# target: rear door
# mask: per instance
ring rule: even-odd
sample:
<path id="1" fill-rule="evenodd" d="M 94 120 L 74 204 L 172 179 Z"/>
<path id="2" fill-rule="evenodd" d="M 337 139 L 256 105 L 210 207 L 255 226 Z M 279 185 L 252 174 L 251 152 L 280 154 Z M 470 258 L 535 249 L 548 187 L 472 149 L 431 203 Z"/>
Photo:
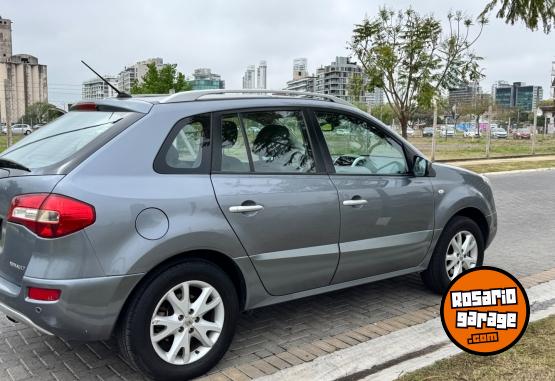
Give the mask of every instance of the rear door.
<path id="1" fill-rule="evenodd" d="M 329 161 L 330 176 L 339 192 L 341 216 L 340 251 L 340 261 L 333 283 L 338 283 L 403 270 L 417 266 L 424 258 L 431 242 L 434 222 L 433 194 L 430 178 L 410 176 L 402 144 L 370 121 L 350 113 L 323 111 L 315 111 L 316 120 L 325 143 L 326 157 Z M 348 130 L 350 134 L 336 132 Z"/>
<path id="2" fill-rule="evenodd" d="M 213 155 L 212 181 L 217 199 L 222 210 L 250 257 L 267 291 L 273 295 L 283 295 L 329 285 L 338 264 L 339 215 L 337 191 L 314 152 L 313 139 L 306 127 L 304 111 L 291 109 L 246 111 L 217 115 L 214 119 L 215 141 Z"/>

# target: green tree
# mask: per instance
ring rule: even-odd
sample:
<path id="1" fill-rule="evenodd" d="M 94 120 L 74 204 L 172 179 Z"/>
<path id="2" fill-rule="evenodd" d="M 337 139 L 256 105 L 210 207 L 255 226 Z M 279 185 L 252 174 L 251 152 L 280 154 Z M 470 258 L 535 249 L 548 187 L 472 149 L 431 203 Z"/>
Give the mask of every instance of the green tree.
<path id="1" fill-rule="evenodd" d="M 478 63 L 481 58 L 476 55 L 470 50 L 479 37 L 486 22 L 485 18 L 480 18 L 477 27 L 478 31 L 472 38 L 469 31 L 475 23 L 460 12 L 447 14 L 449 28 L 446 33 L 442 30 L 441 21 L 431 16 L 422 16 L 411 9 L 396 12 L 385 7 L 380 9 L 378 16 L 373 19 L 364 19 L 362 24 L 356 25 L 349 47 L 362 65 L 368 79 L 367 84 L 367 91 L 381 88 L 400 122 L 403 136 L 406 136 L 406 129 L 414 111 L 419 105 L 429 107 L 434 96 L 438 96 L 444 89 L 457 86 L 465 82 L 476 81 L 483 77 L 479 69 Z"/>
<path id="2" fill-rule="evenodd" d="M 19 123 L 23 123 L 32 125 L 39 124 L 45 124 L 55 119 L 65 113 L 59 109 L 55 106 L 51 104 L 44 102 L 36 102 L 26 108 L 25 114 L 19 119 Z"/>
<path id="3" fill-rule="evenodd" d="M 391 126 L 395 116 L 393 109 L 388 103 L 384 103 L 384 104 L 373 106 L 370 111 L 370 114 L 380 120 L 387 125 Z"/>
<path id="4" fill-rule="evenodd" d="M 172 90 L 176 92 L 184 91 L 188 91 L 192 89 L 191 85 L 185 78 L 184 74 L 177 71 L 175 64 L 167 64 L 158 70 L 155 64 L 153 63 L 147 65 L 148 68 L 146 74 L 143 76 L 141 84 L 136 83 L 132 86 L 131 93 L 134 94 L 169 94 Z"/>
<path id="5" fill-rule="evenodd" d="M 500 3 L 500 7 L 496 15 L 497 18 L 504 19 L 506 23 L 513 25 L 517 20 L 522 20 L 529 29 L 536 31 L 541 23 L 545 33 L 549 33 L 551 29 L 555 26 L 555 0 L 493 0 L 486 5 L 480 16 L 485 16 L 495 9 Z"/>

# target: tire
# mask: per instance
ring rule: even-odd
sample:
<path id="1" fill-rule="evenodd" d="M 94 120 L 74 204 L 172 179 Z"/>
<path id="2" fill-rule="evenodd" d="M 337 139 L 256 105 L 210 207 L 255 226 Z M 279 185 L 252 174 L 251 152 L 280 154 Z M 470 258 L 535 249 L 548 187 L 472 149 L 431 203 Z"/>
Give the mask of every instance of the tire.
<path id="1" fill-rule="evenodd" d="M 117 337 L 120 350 L 133 366 L 155 380 L 187 380 L 201 376 L 218 363 L 227 350 L 234 336 L 239 308 L 238 296 L 232 281 L 222 269 L 212 263 L 201 260 L 189 260 L 155 272 L 138 288 L 125 311 L 118 327 Z M 209 305 L 217 305 L 199 315 L 190 315 L 182 310 L 189 306 L 189 313 L 201 299 L 205 299 Z M 191 337 L 189 346 L 191 350 L 188 361 L 184 349 L 171 352 L 176 339 Z M 210 342 L 214 341 L 212 348 L 201 345 L 199 330 L 204 330 L 204 338 Z M 202 322 L 221 326 L 221 332 L 201 328 Z M 174 332 L 162 340 L 151 339 L 151 335 L 162 334 L 168 330 Z M 190 304 L 184 304 L 184 288 L 190 289 Z M 201 290 L 209 290 L 208 285 L 213 291 L 209 291 L 207 298 L 201 298 Z M 155 321 L 160 323 L 166 317 L 168 324 L 154 325 Z M 170 353 L 176 353 L 175 359 L 171 360 Z M 173 304 L 168 301 L 172 296 L 178 298 L 173 300 Z M 155 316 L 155 310 L 165 314 Z M 174 305 L 182 309 L 174 309 Z M 161 355 L 168 356 L 164 360 Z M 215 304 L 219 299 L 221 304 Z M 194 314 L 203 309 L 199 308 Z M 184 336 L 193 331 L 189 336 Z"/>
<path id="2" fill-rule="evenodd" d="M 31 131 L 27 130 L 24 132 L 24 135 L 28 135 L 31 134 Z"/>
<path id="3" fill-rule="evenodd" d="M 436 293 L 443 294 L 447 289 L 451 281 L 456 277 L 455 272 L 458 267 L 457 263 L 449 271 L 448 268 L 454 262 L 463 264 L 461 271 L 467 270 L 470 262 L 470 257 L 474 257 L 475 265 L 472 267 L 478 267 L 483 264 L 484 252 L 484 241 L 483 234 L 476 222 L 468 217 L 456 216 L 445 227 L 437 243 L 427 269 L 421 273 L 422 280 L 429 289 Z M 476 250 L 468 251 L 468 260 L 461 262 L 458 258 L 448 262 L 447 256 L 449 254 L 457 256 L 450 242 L 461 233 L 460 238 L 468 237 L 467 233 L 471 234 L 474 238 L 476 245 Z"/>

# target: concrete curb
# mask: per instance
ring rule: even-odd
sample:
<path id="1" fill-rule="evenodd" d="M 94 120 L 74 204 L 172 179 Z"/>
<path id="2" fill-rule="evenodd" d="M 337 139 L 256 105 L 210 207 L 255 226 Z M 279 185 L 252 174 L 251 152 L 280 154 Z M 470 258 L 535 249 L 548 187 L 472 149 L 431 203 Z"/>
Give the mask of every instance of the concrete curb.
<path id="1" fill-rule="evenodd" d="M 531 169 L 517 170 L 503 171 L 491 172 L 481 173 L 486 176 L 501 175 L 512 174 L 527 173 L 545 171 L 550 171 L 555 170 L 555 167 L 548 167 L 544 168 L 539 168 Z"/>

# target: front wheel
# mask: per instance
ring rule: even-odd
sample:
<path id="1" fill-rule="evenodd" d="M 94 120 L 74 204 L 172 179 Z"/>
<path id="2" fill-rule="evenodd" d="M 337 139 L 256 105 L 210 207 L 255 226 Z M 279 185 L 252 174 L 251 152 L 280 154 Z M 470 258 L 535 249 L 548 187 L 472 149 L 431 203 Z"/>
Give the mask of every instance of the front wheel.
<path id="1" fill-rule="evenodd" d="M 457 216 L 450 221 L 444 229 L 437 243 L 433 254 L 427 269 L 421 273 L 424 284 L 433 291 L 442 294 L 447 290 L 449 283 L 459 275 L 465 271 L 482 265 L 484 254 L 484 240 L 482 232 L 476 222 L 467 217 Z"/>
<path id="2" fill-rule="evenodd" d="M 158 380 L 185 380 L 201 376 L 213 367 L 223 357 L 233 338 L 239 307 L 238 298 L 234 285 L 226 274 L 218 267 L 206 261 L 187 261 L 152 275 L 138 290 L 126 311 L 119 328 L 118 340 L 122 354 L 137 368 L 152 378 Z"/>

